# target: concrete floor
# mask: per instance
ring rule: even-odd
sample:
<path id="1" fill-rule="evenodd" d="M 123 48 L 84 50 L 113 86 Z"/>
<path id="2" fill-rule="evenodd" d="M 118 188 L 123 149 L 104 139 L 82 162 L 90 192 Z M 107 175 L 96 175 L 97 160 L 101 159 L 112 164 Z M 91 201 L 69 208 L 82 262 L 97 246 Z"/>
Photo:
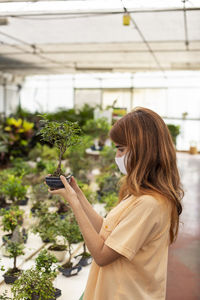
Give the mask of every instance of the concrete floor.
<path id="1" fill-rule="evenodd" d="M 179 170 L 180 170 L 181 179 L 184 187 L 185 195 L 182 201 L 183 205 L 183 211 L 181 215 L 181 221 L 179 234 L 176 242 L 170 246 L 169 251 L 168 273 L 167 288 L 167 295 L 166 300 L 200 300 L 200 155 L 191 155 L 183 153 L 177 153 Z"/>

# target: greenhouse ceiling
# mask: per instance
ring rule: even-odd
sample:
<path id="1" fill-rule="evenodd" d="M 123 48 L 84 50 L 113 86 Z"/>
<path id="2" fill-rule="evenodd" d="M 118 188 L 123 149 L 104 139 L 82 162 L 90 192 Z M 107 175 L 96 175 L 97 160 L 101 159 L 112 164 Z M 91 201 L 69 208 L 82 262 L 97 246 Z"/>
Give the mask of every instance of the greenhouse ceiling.
<path id="1" fill-rule="evenodd" d="M 200 0 L 187 1 L 177 0 L 172 1 L 160 0 L 139 0 L 105 0 L 61 1 L 33 1 L 27 2 L 15 1 L 0 1 L 0 72 L 23 76 L 37 74 L 53 74 L 91 72 L 128 72 L 178 70 L 200 70 Z M 130 26 L 123 26 L 123 17 L 126 13 L 130 15 Z"/>

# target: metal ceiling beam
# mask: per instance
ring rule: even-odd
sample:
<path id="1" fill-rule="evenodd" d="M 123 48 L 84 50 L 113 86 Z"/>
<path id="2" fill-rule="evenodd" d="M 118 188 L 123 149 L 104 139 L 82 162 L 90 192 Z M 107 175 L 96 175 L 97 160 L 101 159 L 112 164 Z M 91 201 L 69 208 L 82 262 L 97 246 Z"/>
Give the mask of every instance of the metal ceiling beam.
<path id="1" fill-rule="evenodd" d="M 69 50 L 53 51 L 43 51 L 44 54 L 85 54 L 90 53 L 88 54 L 95 53 L 94 54 L 98 53 L 102 54 L 107 53 L 117 53 L 121 54 L 134 53 L 147 53 L 150 51 L 148 50 L 107 50 L 101 49 L 103 50 L 75 50 L 67 51 Z M 178 52 L 182 53 L 185 52 L 186 54 L 186 50 L 182 49 L 169 49 L 171 50 L 166 49 L 158 50 L 160 49 L 155 50 L 154 48 L 154 53 L 180 53 Z M 14 52 L 1 52 L 0 55 L 6 56 L 13 55 L 20 55 L 18 56 L 24 55 L 24 53 Z M 200 52 L 200 48 L 198 49 L 189 49 L 189 52 Z M 1 46 L 0 48 L 1 50 Z"/>
<path id="2" fill-rule="evenodd" d="M 1 12 L 1 16 L 0 17 L 20 17 L 47 16 L 73 16 L 80 15 L 78 16 L 84 15 L 91 16 L 104 15 L 108 15 L 123 14 L 125 10 L 121 11 L 115 11 L 111 10 L 113 11 L 106 11 L 108 12 L 102 11 L 97 11 L 71 12 L 52 12 L 44 13 L 40 12 L 24 13 L 5 13 Z M 139 14 L 148 13 L 156 13 L 175 12 L 181 12 L 184 10 L 181 8 L 166 8 L 164 9 L 149 9 L 137 10 L 131 9 L 130 8 L 129 13 Z M 200 11 L 200 7 L 193 7 L 191 8 L 185 8 L 186 11 Z"/>

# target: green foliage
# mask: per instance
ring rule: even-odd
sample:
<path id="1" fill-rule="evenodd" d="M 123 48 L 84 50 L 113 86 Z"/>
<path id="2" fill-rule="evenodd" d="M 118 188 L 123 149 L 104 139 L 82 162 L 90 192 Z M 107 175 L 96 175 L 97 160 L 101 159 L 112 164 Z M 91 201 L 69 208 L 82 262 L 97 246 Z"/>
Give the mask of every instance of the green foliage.
<path id="1" fill-rule="evenodd" d="M 0 215 L 3 216 L 2 220 L 3 230 L 6 231 L 10 232 L 12 233 L 16 227 L 17 226 L 23 223 L 23 217 L 24 211 L 19 209 L 18 207 L 11 207 L 9 210 L 3 209 L 0 210 Z"/>
<path id="2" fill-rule="evenodd" d="M 66 153 L 66 157 L 69 159 L 69 165 L 73 175 L 78 179 L 82 180 L 87 181 L 86 176 L 89 171 L 91 171 L 92 167 L 93 167 L 94 163 L 91 159 L 87 157 L 86 150 L 88 148 L 93 145 L 93 140 L 91 136 L 83 136 L 82 139 L 81 143 L 80 143 L 69 148 Z"/>
<path id="3" fill-rule="evenodd" d="M 34 295 L 38 296 L 38 300 L 46 300 L 54 298 L 54 294 L 55 290 L 53 286 L 52 279 L 53 281 L 54 277 L 52 273 L 48 273 L 42 272 L 35 268 L 31 268 L 31 269 L 24 271 L 20 277 L 15 281 L 13 285 L 12 290 L 14 297 L 15 300 L 20 300 L 29 299 L 31 300 Z"/>
<path id="4" fill-rule="evenodd" d="M 47 145 L 46 144 L 42 145 L 39 143 L 37 143 L 35 147 L 29 152 L 29 156 L 28 156 L 30 160 L 36 161 L 39 157 L 44 160 L 53 160 L 58 156 L 58 152 L 56 148 L 50 147 Z"/>
<path id="5" fill-rule="evenodd" d="M 176 139 L 177 137 L 180 133 L 180 127 L 179 125 L 167 124 L 167 126 L 169 130 L 172 137 L 173 142 L 176 147 Z"/>
<path id="6" fill-rule="evenodd" d="M 9 197 L 9 200 L 15 201 L 24 200 L 26 196 L 28 186 L 23 185 L 22 180 L 22 176 L 18 177 L 14 175 L 10 174 L 9 173 L 6 181 L 5 181 L 3 186 L 1 190 L 2 190 L 3 194 Z"/>
<path id="7" fill-rule="evenodd" d="M 65 110 L 65 109 L 60 108 L 56 113 L 52 113 L 48 114 L 48 119 L 51 121 L 55 120 L 56 121 L 62 122 L 66 120 L 73 122 L 78 122 L 81 127 L 85 124 L 88 119 L 92 119 L 94 114 L 94 109 L 93 107 L 88 105 L 89 104 L 85 104 L 82 108 L 78 110 L 72 109 Z"/>
<path id="8" fill-rule="evenodd" d="M 100 142 L 101 142 L 104 144 L 105 141 L 108 136 L 108 133 L 110 129 L 110 125 L 108 123 L 106 118 L 100 118 L 95 120 L 93 119 L 88 120 L 84 126 L 83 127 L 83 131 L 87 134 L 91 135 L 94 138 L 99 138 Z"/>
<path id="9" fill-rule="evenodd" d="M 118 196 L 117 194 L 112 192 L 113 193 L 110 193 L 106 195 L 103 196 L 101 200 L 104 203 L 106 203 L 106 206 L 105 207 L 107 211 L 110 211 L 116 204 L 118 200 Z"/>
<path id="10" fill-rule="evenodd" d="M 116 152 L 114 147 L 113 146 L 109 147 L 110 146 L 105 146 L 100 153 L 100 160 L 99 164 L 102 172 L 107 172 L 111 171 L 111 172 L 115 171 L 118 172 L 118 168 L 115 162 L 115 156 Z"/>
<path id="11" fill-rule="evenodd" d="M 77 182 L 79 186 L 83 192 L 88 201 L 92 204 L 94 204 L 96 202 L 96 198 L 97 198 L 96 192 L 93 192 L 91 188 L 90 188 L 88 184 L 87 184 L 83 182 L 79 181 Z"/>
<path id="12" fill-rule="evenodd" d="M 16 258 L 21 255 L 22 255 L 26 254 L 23 252 L 24 246 L 23 244 L 7 240 L 6 249 L 9 254 L 10 254 L 9 256 L 10 258 L 14 258 L 14 262 L 13 269 L 16 269 Z"/>
<path id="13" fill-rule="evenodd" d="M 31 139 L 33 135 L 33 131 L 34 123 L 30 123 L 24 119 L 18 118 L 20 119 L 11 118 L 7 118 L 6 123 L 4 128 L 4 132 L 7 133 L 8 137 L 8 149 L 11 156 L 17 157 L 28 154 L 28 146 Z"/>
<path id="14" fill-rule="evenodd" d="M 67 148 L 79 143 L 80 139 L 79 135 L 80 135 L 81 131 L 79 126 L 77 122 L 71 123 L 73 122 L 68 121 L 60 122 L 61 123 L 54 121 L 49 121 L 45 115 L 44 118 L 41 122 L 43 126 L 40 130 L 41 140 L 42 140 L 51 144 L 55 146 L 59 153 L 59 163 L 56 172 L 53 174 L 56 176 L 60 176 L 62 172 L 61 169 L 61 161 L 63 158 L 64 153 L 66 152 Z"/>
<path id="15" fill-rule="evenodd" d="M 113 172 L 114 173 L 106 172 L 97 176 L 96 181 L 98 183 L 99 187 L 99 194 L 102 196 L 106 195 L 110 193 L 118 193 L 119 189 L 118 183 L 120 178 L 120 174 Z"/>
<path id="16" fill-rule="evenodd" d="M 57 230 L 59 230 L 60 218 L 58 214 L 56 213 L 45 212 L 43 211 L 44 212 L 39 214 L 39 219 L 38 223 L 34 225 L 33 230 L 34 233 L 39 233 L 40 236 L 43 241 L 45 240 L 49 240 L 51 242 L 55 244 L 56 242 L 56 238 L 58 234 Z"/>
<path id="17" fill-rule="evenodd" d="M 11 159 L 12 167 L 10 170 L 10 172 L 14 174 L 16 176 L 22 177 L 24 175 L 31 173 L 31 171 L 32 171 L 30 166 L 21 158 L 13 158 Z"/>
<path id="18" fill-rule="evenodd" d="M 57 275 L 57 266 L 52 265 L 58 262 L 58 261 L 56 257 L 50 253 L 45 249 L 41 251 L 36 259 L 36 268 L 38 271 L 42 271 L 46 273 L 47 274 L 52 274 L 55 278 Z"/>

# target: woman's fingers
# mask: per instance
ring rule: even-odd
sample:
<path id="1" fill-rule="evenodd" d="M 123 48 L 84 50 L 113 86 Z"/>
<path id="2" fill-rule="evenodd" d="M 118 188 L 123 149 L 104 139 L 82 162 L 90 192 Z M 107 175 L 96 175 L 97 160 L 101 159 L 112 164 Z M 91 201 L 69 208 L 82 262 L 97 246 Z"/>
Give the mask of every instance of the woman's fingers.
<path id="1" fill-rule="evenodd" d="M 66 179 L 62 174 L 60 177 L 60 178 L 66 189 L 68 190 L 70 185 L 69 184 Z"/>

